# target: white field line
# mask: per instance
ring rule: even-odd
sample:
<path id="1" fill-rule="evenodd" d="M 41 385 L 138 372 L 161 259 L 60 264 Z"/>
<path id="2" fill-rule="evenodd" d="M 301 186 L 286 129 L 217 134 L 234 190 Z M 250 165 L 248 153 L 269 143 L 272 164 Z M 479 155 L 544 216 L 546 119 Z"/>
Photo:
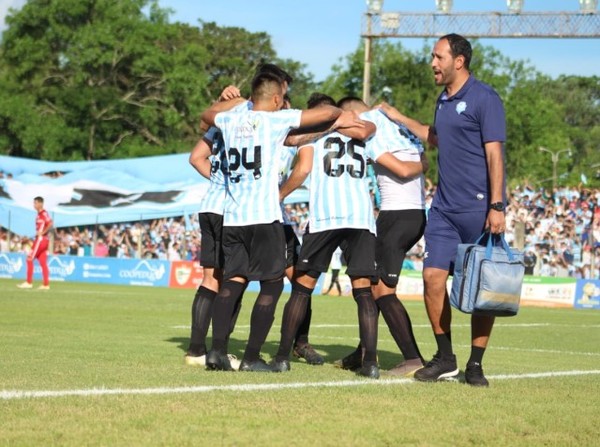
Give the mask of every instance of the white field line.
<path id="1" fill-rule="evenodd" d="M 110 389 L 102 388 L 71 390 L 23 391 L 0 391 L 0 400 L 10 400 L 32 398 L 44 398 L 78 396 L 82 397 L 114 395 L 155 395 L 201 393 L 234 391 L 235 392 L 247 392 L 292 389 L 313 388 L 334 388 L 364 386 L 378 386 L 405 385 L 415 383 L 413 379 L 404 378 L 400 379 L 387 379 L 376 381 L 368 379 L 306 383 L 300 382 L 294 383 L 250 384 L 188 387 L 168 387 L 133 389 Z M 557 377 L 592 375 L 600 375 L 600 370 L 574 370 L 570 371 L 561 371 L 534 373 L 493 375 L 487 377 L 490 379 L 497 380 L 538 379 Z"/>
<path id="2" fill-rule="evenodd" d="M 578 324 L 574 325 L 564 324 L 542 323 L 497 323 L 493 326 L 497 328 L 501 327 L 520 328 L 545 327 L 562 327 L 585 328 L 600 328 L 600 324 Z M 311 329 L 348 328 L 358 328 L 358 323 L 354 324 L 311 324 Z M 171 329 L 182 329 L 189 330 L 191 325 L 173 325 Z M 471 328 L 470 324 L 453 324 L 452 328 Z M 413 324 L 412 328 L 430 328 L 430 324 Z M 236 329 L 249 329 L 250 325 L 236 325 Z M 279 329 L 281 325 L 273 325 L 272 328 Z M 383 323 L 378 326 L 382 328 L 388 327 Z"/>

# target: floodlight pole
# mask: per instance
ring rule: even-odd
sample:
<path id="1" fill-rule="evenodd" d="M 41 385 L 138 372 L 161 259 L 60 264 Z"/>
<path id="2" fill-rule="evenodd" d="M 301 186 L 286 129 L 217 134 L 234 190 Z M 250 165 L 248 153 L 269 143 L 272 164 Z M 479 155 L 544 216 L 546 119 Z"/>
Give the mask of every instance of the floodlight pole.
<path id="1" fill-rule="evenodd" d="M 553 194 L 557 187 L 557 178 L 558 180 L 557 171 L 557 167 L 559 159 L 559 155 L 566 152 L 569 156 L 571 153 L 571 149 L 569 148 L 556 151 L 553 151 L 543 147 L 539 147 L 538 150 L 544 152 L 551 154 L 552 168 Z"/>

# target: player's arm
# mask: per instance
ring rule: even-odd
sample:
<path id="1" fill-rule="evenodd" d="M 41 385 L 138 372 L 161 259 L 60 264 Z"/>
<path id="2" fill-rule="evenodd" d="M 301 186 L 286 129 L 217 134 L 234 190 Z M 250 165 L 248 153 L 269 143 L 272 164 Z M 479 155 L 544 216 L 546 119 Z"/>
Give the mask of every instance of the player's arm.
<path id="1" fill-rule="evenodd" d="M 484 144 L 487 163 L 490 186 L 490 203 L 503 202 L 503 195 L 502 190 L 504 182 L 504 163 L 501 142 L 488 142 Z M 486 228 L 489 228 L 492 233 L 497 234 L 504 232 L 506 224 L 504 211 L 497 211 L 490 208 L 486 221 Z"/>
<path id="2" fill-rule="evenodd" d="M 437 136 L 433 127 L 425 124 L 423 124 L 416 120 L 408 117 L 400 112 L 394 107 L 385 102 L 384 102 L 374 107 L 383 111 L 388 118 L 401 124 L 407 128 L 422 141 L 425 141 L 434 146 L 438 144 Z"/>
<path id="3" fill-rule="evenodd" d="M 348 111 L 353 115 L 345 121 L 338 124 L 337 132 L 350 138 L 361 140 L 365 140 L 374 134 L 377 129 L 376 125 L 370 121 L 360 119 L 356 113 L 352 111 Z M 340 121 L 344 112 L 336 122 L 337 123 Z"/>
<path id="4" fill-rule="evenodd" d="M 283 143 L 287 146 L 302 147 L 300 146 L 308 145 L 332 132 L 337 131 L 346 136 L 362 140 L 366 139 L 376 131 L 376 127 L 373 123 L 362 120 L 352 111 L 343 111 L 333 124 L 322 124 L 306 128 L 300 128 L 291 130 Z"/>
<path id="5" fill-rule="evenodd" d="M 303 184 L 312 169 L 314 148 L 311 146 L 305 146 L 300 148 L 295 165 L 287 180 L 280 186 L 279 194 L 280 202 L 281 202 L 292 192 Z"/>
<path id="6" fill-rule="evenodd" d="M 376 163 L 384 167 L 400 178 L 411 178 L 420 175 L 428 169 L 428 165 L 427 158 L 422 154 L 420 161 L 416 162 L 398 160 L 391 152 L 386 152 L 376 159 Z"/>
<path id="7" fill-rule="evenodd" d="M 210 179 L 211 169 L 211 164 L 209 158 L 211 154 L 212 150 L 211 151 L 212 142 L 206 138 L 202 138 L 195 146 L 191 152 L 189 159 L 189 163 L 195 168 L 198 173 L 207 179 Z"/>
<path id="8" fill-rule="evenodd" d="M 215 126 L 215 116 L 219 113 L 227 111 L 239 104 L 247 100 L 243 98 L 239 97 L 230 100 L 219 102 L 214 103 L 211 107 L 203 112 L 201 116 L 201 122 L 205 123 L 209 126 Z"/>
<path id="9" fill-rule="evenodd" d="M 300 123 L 300 127 L 308 127 L 330 122 L 334 122 L 341 114 L 342 110 L 336 107 L 327 105 L 321 106 L 306 110 L 302 110 Z"/>

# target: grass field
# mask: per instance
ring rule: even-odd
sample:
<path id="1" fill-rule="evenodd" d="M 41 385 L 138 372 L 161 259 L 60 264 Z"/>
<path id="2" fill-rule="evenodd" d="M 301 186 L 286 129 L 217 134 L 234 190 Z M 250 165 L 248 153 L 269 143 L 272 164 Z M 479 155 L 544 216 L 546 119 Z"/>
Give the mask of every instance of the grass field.
<path id="1" fill-rule="evenodd" d="M 498 319 L 484 365 L 491 387 L 479 390 L 460 383 L 423 384 L 407 379 L 362 380 L 352 373 L 334 368 L 332 362 L 348 353 L 357 343 L 356 312 L 352 298 L 314 296 L 311 342 L 326 358 L 325 366 L 310 366 L 293 359 L 291 372 L 283 374 L 212 372 L 183 365 L 193 290 L 53 283 L 51 291 L 18 290 L 16 281 L 0 280 L 0 445 L 18 446 L 147 445 L 177 446 L 182 445 L 314 445 L 390 445 L 450 446 L 459 445 L 600 445 L 600 312 L 568 309 L 523 308 L 517 317 Z M 421 349 L 429 357 L 436 349 L 422 302 L 406 302 Z M 453 340 L 460 366 L 464 368 L 469 352 L 469 317 L 454 312 Z M 400 362 L 400 355 L 381 318 L 380 324 L 379 363 L 384 370 Z M 231 344 L 232 353 L 242 356 L 254 294 L 247 295 Z M 276 352 L 285 295 L 280 302 L 275 323 L 262 353 L 267 360 Z"/>

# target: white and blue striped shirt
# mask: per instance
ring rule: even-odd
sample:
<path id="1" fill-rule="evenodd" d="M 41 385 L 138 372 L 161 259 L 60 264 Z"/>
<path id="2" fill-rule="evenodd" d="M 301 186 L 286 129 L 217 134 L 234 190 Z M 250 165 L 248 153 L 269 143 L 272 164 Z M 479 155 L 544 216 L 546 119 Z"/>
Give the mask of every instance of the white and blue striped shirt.
<path id="1" fill-rule="evenodd" d="M 279 183 L 280 187 L 287 179 L 291 170 L 291 166 L 295 158 L 298 151 L 298 147 L 287 146 L 283 146 L 281 152 L 281 165 Z M 284 202 L 281 202 L 280 205 L 282 213 L 283 225 L 293 225 L 293 223 L 285 210 Z"/>
<path id="2" fill-rule="evenodd" d="M 205 195 L 201 198 L 199 213 L 211 213 L 223 215 L 224 208 L 228 185 L 227 164 L 227 160 L 221 131 L 217 127 L 213 126 L 204 134 L 204 139 L 212 145 L 211 155 L 209 158 L 211 165 L 210 183 Z M 237 112 L 247 110 L 253 105 L 248 101 L 231 108 L 231 112 Z"/>
<path id="3" fill-rule="evenodd" d="M 309 229 L 310 233 L 345 228 L 365 229 L 375 234 L 376 232 L 372 201 L 369 189 L 369 182 L 367 174 L 367 158 L 376 159 L 382 154 L 377 153 L 364 142 L 348 138 L 335 131 L 310 145 L 314 150 L 310 184 L 310 206 Z"/>
<path id="4" fill-rule="evenodd" d="M 373 145 L 373 151 L 379 153 L 388 152 L 401 161 L 418 162 L 424 149 L 421 141 L 404 126 L 390 120 L 380 109 L 361 113 L 360 117 L 364 120 L 373 121 L 377 127 L 376 134 L 367 141 L 368 147 Z M 400 178 L 379 164 L 374 164 L 381 200 L 380 210 L 392 210 L 425 209 L 424 175 L 420 175 L 412 178 Z"/>
<path id="5" fill-rule="evenodd" d="M 210 183 L 205 195 L 201 198 L 199 213 L 212 213 L 222 215 L 223 213 L 226 194 L 227 182 L 226 174 L 227 170 L 227 161 L 225 155 L 221 131 L 215 127 L 211 127 L 205 134 L 204 139 L 212 143 L 212 153 L 210 157 L 211 166 Z"/>
<path id="6" fill-rule="evenodd" d="M 224 213 L 224 226 L 240 226 L 269 223 L 282 220 L 278 185 L 281 162 L 280 151 L 284 150 L 283 142 L 290 129 L 299 127 L 302 110 L 285 110 L 270 112 L 245 110 L 238 112 L 224 112 L 216 115 L 214 124 L 222 130 L 229 171 L 228 190 Z"/>

